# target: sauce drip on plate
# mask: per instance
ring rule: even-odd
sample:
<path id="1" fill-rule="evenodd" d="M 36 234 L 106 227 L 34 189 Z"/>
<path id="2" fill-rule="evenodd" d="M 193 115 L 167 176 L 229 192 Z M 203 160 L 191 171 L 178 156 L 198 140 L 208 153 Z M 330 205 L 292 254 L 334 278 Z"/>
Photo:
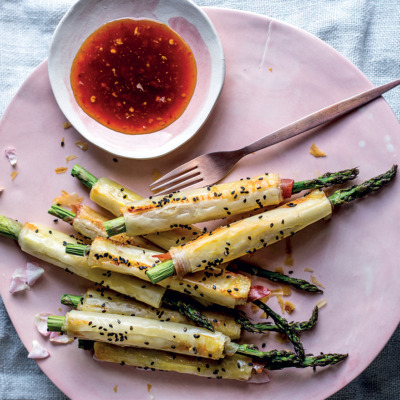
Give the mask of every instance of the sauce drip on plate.
<path id="1" fill-rule="evenodd" d="M 88 37 L 82 45 L 74 59 L 71 70 L 71 85 L 76 100 L 82 109 L 95 120 L 113 130 L 127 134 L 141 134 L 154 132 L 163 129 L 181 116 L 193 95 L 197 75 L 196 64 L 192 51 L 179 35 L 166 25 L 150 20 L 121 19 L 113 21 L 102 26 Z"/>

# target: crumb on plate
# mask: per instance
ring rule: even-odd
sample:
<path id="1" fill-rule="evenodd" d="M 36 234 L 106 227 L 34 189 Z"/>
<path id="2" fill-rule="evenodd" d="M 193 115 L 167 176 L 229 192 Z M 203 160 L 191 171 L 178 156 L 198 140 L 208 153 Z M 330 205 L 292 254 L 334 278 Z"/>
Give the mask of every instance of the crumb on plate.
<path id="1" fill-rule="evenodd" d="M 82 150 L 85 151 L 88 149 L 88 144 L 85 142 L 81 141 L 77 141 L 76 140 L 75 145 L 78 147 Z"/>
<path id="2" fill-rule="evenodd" d="M 61 192 L 61 196 L 55 197 L 52 201 L 53 204 L 57 204 L 61 206 L 71 206 L 75 204 L 81 204 L 83 200 L 83 197 L 79 196 L 76 192 L 70 193 L 67 192 L 63 190 Z"/>
<path id="3" fill-rule="evenodd" d="M 317 286 L 322 287 L 320 288 L 325 288 L 323 284 L 322 283 L 318 281 L 316 277 L 312 275 L 311 278 L 312 283 L 316 285 Z"/>
<path id="4" fill-rule="evenodd" d="M 76 159 L 78 157 L 74 155 L 68 155 L 66 158 L 67 163 L 72 160 Z"/>
<path id="5" fill-rule="evenodd" d="M 319 157 L 325 157 L 327 154 L 323 151 L 314 143 L 313 142 L 309 151 L 311 155 L 318 158 Z"/>
<path id="6" fill-rule="evenodd" d="M 320 309 L 326 305 L 327 304 L 327 300 L 325 299 L 323 299 L 319 301 L 316 304 L 316 305 L 318 308 L 319 309 Z"/>

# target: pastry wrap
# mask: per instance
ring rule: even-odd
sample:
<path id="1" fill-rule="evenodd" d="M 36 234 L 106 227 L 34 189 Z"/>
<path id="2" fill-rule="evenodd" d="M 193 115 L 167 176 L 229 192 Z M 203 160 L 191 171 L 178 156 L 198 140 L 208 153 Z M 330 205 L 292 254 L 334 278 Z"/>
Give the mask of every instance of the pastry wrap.
<path id="1" fill-rule="evenodd" d="M 207 360 L 189 356 L 154 350 L 122 347 L 100 342 L 94 342 L 94 354 L 96 359 L 100 361 L 104 361 L 134 366 L 147 369 L 156 369 L 164 371 L 171 371 L 210 378 L 223 379 L 232 379 L 246 381 L 251 378 L 254 365 L 251 358 L 239 355 L 235 355 L 219 360 Z"/>
<path id="2" fill-rule="evenodd" d="M 166 321 L 195 325 L 195 323 L 178 312 L 165 307 L 155 308 L 113 291 L 109 290 L 103 290 L 89 289 L 83 297 L 83 300 L 77 305 L 77 310 L 104 313 L 127 315 Z M 241 326 L 236 322 L 232 316 L 212 311 L 201 312 L 211 323 L 215 330 L 223 333 L 228 336 L 233 340 L 240 338 L 241 330 Z"/>
<path id="3" fill-rule="evenodd" d="M 331 215 L 332 209 L 331 203 L 322 190 L 316 190 L 306 195 L 269 211 L 243 219 L 237 222 L 218 228 L 210 233 L 206 233 L 196 240 L 188 243 L 186 245 L 172 248 L 169 253 L 174 263 L 176 274 L 181 277 L 189 273 L 195 273 L 206 268 L 215 267 L 265 247 L 293 234 L 315 222 Z"/>
<path id="4" fill-rule="evenodd" d="M 109 211 L 117 217 L 122 215 L 121 209 L 134 201 L 142 199 L 142 197 L 128 189 L 107 178 L 104 177 L 99 179 L 93 186 L 90 193 L 90 197 L 92 201 Z M 147 236 L 148 240 L 165 250 L 169 250 L 172 246 L 181 245 L 200 236 L 201 230 L 193 226 L 187 226 L 178 227 L 178 225 L 167 232 L 154 233 Z"/>
<path id="5" fill-rule="evenodd" d="M 166 288 L 217 304 L 232 308 L 238 305 L 245 304 L 250 290 L 251 282 L 249 278 L 243 275 L 225 271 L 218 268 L 214 268 L 194 274 L 188 275 L 181 279 L 174 277 L 170 277 L 158 283 Z M 88 262 L 91 267 L 96 267 L 111 271 L 134 276 L 143 280 L 150 281 L 145 272 L 160 261 L 154 257 L 162 253 L 131 246 L 108 239 L 100 238 L 96 238 L 92 243 L 88 258 Z"/>
<path id="6" fill-rule="evenodd" d="M 278 174 L 265 174 L 253 178 L 196 189 L 179 192 L 163 196 L 158 196 L 133 202 L 122 209 L 125 220 L 126 232 L 129 236 L 140 235 L 170 230 L 177 226 L 184 226 L 190 224 L 223 218 L 272 205 L 278 205 L 283 201 L 282 184 Z"/>
<path id="7" fill-rule="evenodd" d="M 80 311 L 72 310 L 66 314 L 62 331 L 68 335 L 77 338 L 111 343 L 116 345 L 170 351 L 177 353 L 218 360 L 225 356 L 225 346 L 229 347 L 230 338 L 220 332 L 212 332 L 208 330 L 186 324 L 176 323 L 131 316 Z"/>
<path id="8" fill-rule="evenodd" d="M 124 275 L 114 272 L 91 268 L 88 263 L 88 258 L 73 255 L 65 253 L 65 247 L 67 243 L 81 243 L 75 238 L 61 232 L 39 224 L 26 223 L 22 228 L 18 239 L 19 245 L 23 251 L 44 261 L 62 268 L 68 272 L 75 274 L 98 284 L 129 296 L 154 307 L 160 306 L 165 289 L 134 277 Z"/>

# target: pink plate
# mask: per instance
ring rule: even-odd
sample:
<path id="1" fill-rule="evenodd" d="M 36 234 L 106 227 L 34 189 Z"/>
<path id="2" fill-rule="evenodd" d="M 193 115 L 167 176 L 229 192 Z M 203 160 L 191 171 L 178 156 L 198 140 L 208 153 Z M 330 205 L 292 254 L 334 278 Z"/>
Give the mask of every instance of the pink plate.
<path id="1" fill-rule="evenodd" d="M 288 318 L 301 321 L 307 319 L 316 302 L 326 298 L 328 304 L 320 311 L 320 319 L 315 329 L 301 335 L 307 352 L 349 352 L 350 358 L 340 365 L 323 369 L 290 370 L 270 372 L 271 381 L 267 386 L 206 379 L 171 373 L 138 371 L 134 368 L 96 363 L 88 353 L 77 349 L 76 345 L 54 345 L 41 338 L 33 325 L 34 314 L 45 311 L 62 314 L 67 310 L 58 304 L 62 293 L 82 293 L 89 284 L 40 261 L 46 272 L 31 291 L 9 295 L 9 278 L 15 269 L 31 259 L 22 253 L 15 242 L 5 239 L 0 240 L 1 294 L 10 316 L 24 345 L 29 349 L 34 338 L 49 349 L 52 356 L 37 363 L 56 385 L 72 399 L 124 399 L 128 398 L 185 399 L 209 398 L 228 399 L 254 398 L 263 399 L 323 399 L 341 388 L 363 371 L 385 345 L 399 321 L 400 281 L 398 262 L 400 255 L 399 234 L 392 221 L 399 213 L 400 184 L 395 182 L 378 193 L 336 210 L 331 220 L 318 223 L 293 237 L 290 242 L 294 266 L 285 265 L 288 242 L 277 244 L 253 256 L 253 261 L 270 268 L 283 267 L 284 271 L 309 280 L 313 274 L 325 287 L 324 295 L 309 295 L 295 291 L 289 298 L 297 308 Z M 85 153 L 74 144 L 83 138 L 72 128 L 64 131 L 62 124 L 66 120 L 56 105 L 48 80 L 46 62 L 39 66 L 21 88 L 3 117 L 0 129 L 2 147 L 14 145 L 18 153 L 17 177 L 11 182 L 12 168 L 5 159 L 1 160 L 0 181 L 6 190 L 0 197 L 0 213 L 24 221 L 47 223 L 52 229 L 69 230 L 62 222 L 56 223 L 46 212 L 52 200 L 63 190 L 88 196 L 85 188 L 69 175 L 73 162 L 66 163 L 66 155 L 78 155 L 76 161 L 99 177 L 107 176 L 145 196 L 150 194 L 148 186 L 159 172 L 163 173 L 205 152 L 238 148 L 308 113 L 371 87 L 371 83 L 351 64 L 330 47 L 309 34 L 277 21 L 253 14 L 206 8 L 221 38 L 226 56 L 226 82 L 220 98 L 210 118 L 198 134 L 174 153 L 154 161 L 113 160 L 113 156 L 91 145 Z M 281 176 L 297 180 L 314 177 L 324 172 L 359 166 L 361 171 L 359 182 L 386 171 L 399 159 L 400 139 L 399 123 L 384 100 L 379 99 L 350 115 L 324 127 L 250 156 L 241 161 L 228 178 L 232 180 L 269 171 L 280 172 Z M 288 347 L 272 335 L 246 337 L 246 341 L 267 344 L 265 349 Z M 328 154 L 326 158 L 315 158 L 308 152 L 313 141 Z M 57 175 L 54 169 L 67 166 L 68 173 Z M 280 310 L 275 300 L 271 301 L 273 308 Z M 60 145 L 64 136 L 65 146 Z"/>

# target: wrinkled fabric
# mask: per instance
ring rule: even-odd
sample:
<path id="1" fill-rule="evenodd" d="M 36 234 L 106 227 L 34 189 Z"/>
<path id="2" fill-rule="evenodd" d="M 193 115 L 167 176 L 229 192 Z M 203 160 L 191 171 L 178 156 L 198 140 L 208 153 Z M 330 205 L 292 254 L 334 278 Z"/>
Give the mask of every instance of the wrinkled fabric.
<path id="1" fill-rule="evenodd" d="M 195 0 L 199 6 L 215 6 L 255 12 L 283 21 L 303 29 L 327 42 L 358 67 L 370 80 L 376 86 L 400 77 L 400 0 L 226 0 L 222 1 L 210 0 Z M 20 86 L 37 65 L 46 58 L 52 33 L 61 18 L 74 1 L 70 0 L 0 0 L 0 116 L 4 113 L 5 109 Z M 63 400 L 67 399 L 40 370 L 34 360 L 27 359 L 28 352 L 21 343 L 9 319 L 2 302 L 0 302 L 0 400 L 12 400 L 37 399 L 46 400 Z M 332 400 L 372 400 L 400 398 L 399 360 L 400 340 L 399 328 L 382 352 L 363 374 L 329 399 Z M 398 88 L 384 95 L 399 120 L 400 118 L 400 91 Z"/>

